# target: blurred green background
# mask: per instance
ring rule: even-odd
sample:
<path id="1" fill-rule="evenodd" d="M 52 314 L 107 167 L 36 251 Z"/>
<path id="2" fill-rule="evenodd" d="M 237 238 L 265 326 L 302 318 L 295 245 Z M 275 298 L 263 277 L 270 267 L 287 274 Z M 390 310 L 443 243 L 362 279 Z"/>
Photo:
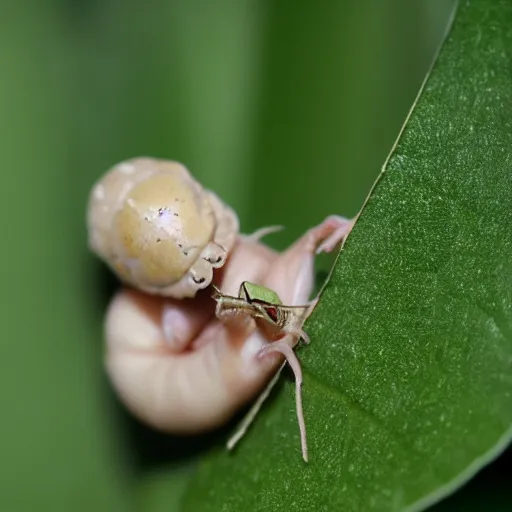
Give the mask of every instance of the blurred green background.
<path id="1" fill-rule="evenodd" d="M 283 224 L 288 228 L 268 241 L 281 249 L 328 214 L 356 215 L 397 134 L 440 41 L 453 2 L 442 0 L 355 0 L 323 3 L 261 0 L 178 1 L 90 0 L 22 0 L 2 4 L 0 23 L 0 133 L 3 235 L 1 269 L 3 294 L 0 393 L 3 415 L 0 424 L 0 509 L 16 511 L 90 511 L 173 510 L 194 458 L 176 454 L 174 441 L 148 431 L 129 418 L 112 396 L 102 368 L 102 319 L 112 283 L 87 250 L 84 215 L 87 195 L 94 180 L 116 162 L 142 154 L 178 160 L 238 211 L 244 233 L 269 224 Z M 187 451 L 197 455 L 208 441 L 189 441 Z"/>

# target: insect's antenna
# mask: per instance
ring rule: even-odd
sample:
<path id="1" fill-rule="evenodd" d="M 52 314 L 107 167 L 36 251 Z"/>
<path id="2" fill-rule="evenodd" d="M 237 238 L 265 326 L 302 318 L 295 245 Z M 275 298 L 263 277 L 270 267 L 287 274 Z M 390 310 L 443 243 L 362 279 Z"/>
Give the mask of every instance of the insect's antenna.
<path id="1" fill-rule="evenodd" d="M 213 291 L 211 295 L 212 298 L 216 300 L 222 296 L 222 294 L 220 290 L 213 284 L 212 285 Z"/>

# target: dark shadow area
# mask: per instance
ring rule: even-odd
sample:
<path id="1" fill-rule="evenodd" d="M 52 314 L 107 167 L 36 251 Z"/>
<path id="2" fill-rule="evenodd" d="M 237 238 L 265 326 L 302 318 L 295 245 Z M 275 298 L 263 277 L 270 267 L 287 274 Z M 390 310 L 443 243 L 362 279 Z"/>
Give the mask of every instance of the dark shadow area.
<path id="1" fill-rule="evenodd" d="M 110 269 L 97 257 L 91 253 L 88 256 L 89 260 L 88 262 L 92 267 L 93 287 L 95 294 L 95 301 L 94 299 L 95 308 L 101 312 L 101 315 L 104 315 L 109 304 L 115 293 L 120 287 L 121 285 L 119 281 Z"/>
<path id="2" fill-rule="evenodd" d="M 512 469 L 512 447 L 509 447 L 499 458 L 489 465 L 484 468 L 472 479 L 456 493 L 429 509 L 435 512 L 451 512 L 455 511 L 474 512 L 510 512 L 512 509 L 512 487 L 511 483 Z"/>
<path id="3" fill-rule="evenodd" d="M 111 402 L 121 420 L 123 426 L 126 450 L 134 462 L 135 472 L 142 473 L 151 472 L 169 466 L 192 461 L 206 454 L 214 449 L 225 449 L 225 443 L 252 404 L 250 404 L 242 410 L 226 425 L 211 432 L 193 436 L 177 436 L 155 430 L 142 423 L 128 412 L 117 398 L 111 393 Z M 284 384 L 284 379 L 281 379 L 268 398 L 264 406 L 269 406 L 277 397 Z M 287 379 L 292 377 L 286 372 Z"/>

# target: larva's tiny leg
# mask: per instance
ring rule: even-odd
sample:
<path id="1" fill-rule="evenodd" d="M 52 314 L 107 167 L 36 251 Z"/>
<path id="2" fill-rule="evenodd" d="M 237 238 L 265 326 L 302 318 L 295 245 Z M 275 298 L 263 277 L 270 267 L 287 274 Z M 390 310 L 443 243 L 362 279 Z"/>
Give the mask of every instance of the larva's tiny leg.
<path id="1" fill-rule="evenodd" d="M 348 234 L 352 228 L 353 224 L 353 221 L 337 215 L 331 215 L 324 220 L 319 226 L 313 229 L 313 236 L 318 240 L 323 239 L 321 244 L 316 249 L 316 255 L 325 252 L 330 253 Z"/>
<path id="2" fill-rule="evenodd" d="M 349 232 L 354 222 L 341 217 L 332 215 L 324 220 L 321 224 L 308 230 L 305 234 L 280 255 L 279 259 L 269 270 L 263 284 L 277 292 L 284 304 L 295 305 L 306 304 L 314 284 L 314 258 L 316 253 L 332 251 L 344 238 Z"/>
<path id="3" fill-rule="evenodd" d="M 276 225 L 277 226 L 269 226 L 261 228 L 257 230 L 253 233 L 249 235 L 244 236 L 245 239 L 251 242 L 259 242 L 263 238 L 268 235 L 273 233 L 278 232 L 284 229 L 284 227 Z"/>
<path id="4" fill-rule="evenodd" d="M 285 341 L 281 340 L 267 345 L 261 349 L 259 356 L 263 357 L 267 354 L 274 352 L 279 352 L 285 357 L 293 372 L 294 372 L 296 384 L 296 411 L 300 432 L 303 460 L 308 463 L 308 455 L 306 429 L 302 404 L 302 373 L 300 363 L 293 350 Z"/>
<path id="5" fill-rule="evenodd" d="M 212 268 L 218 268 L 222 267 L 225 263 L 227 255 L 226 250 L 221 246 L 211 241 L 203 250 L 201 253 L 201 258 L 202 258 L 211 264 Z"/>
<path id="6" fill-rule="evenodd" d="M 189 270 L 190 285 L 197 290 L 205 289 L 212 281 L 213 277 L 213 268 L 210 262 L 205 259 L 198 259 L 192 266 Z"/>
<path id="7" fill-rule="evenodd" d="M 276 373 L 263 392 L 259 396 L 258 398 L 244 417 L 233 435 L 228 439 L 227 446 L 228 450 L 232 450 L 235 446 L 245 435 L 247 431 L 255 419 L 263 404 L 270 394 L 272 390 L 278 381 L 281 373 L 286 363 L 285 361 Z"/>

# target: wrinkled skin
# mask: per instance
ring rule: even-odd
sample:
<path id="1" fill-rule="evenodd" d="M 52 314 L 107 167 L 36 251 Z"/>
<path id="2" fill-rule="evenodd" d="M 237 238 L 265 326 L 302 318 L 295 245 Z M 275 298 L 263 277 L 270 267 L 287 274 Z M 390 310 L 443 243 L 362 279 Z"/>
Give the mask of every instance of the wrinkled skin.
<path id="1" fill-rule="evenodd" d="M 107 356 L 106 364 L 111 381 L 126 406 L 143 421 L 158 429 L 174 433 L 197 433 L 221 425 L 231 418 L 238 409 L 260 393 L 284 360 L 282 355 L 266 349 L 270 345 L 252 318 L 240 318 L 224 323 L 214 317 L 215 301 L 211 299 L 209 289 L 199 291 L 193 299 L 175 300 L 152 296 L 124 287 L 113 299 L 108 309 L 106 321 Z M 277 292 L 285 305 L 307 305 L 314 283 L 314 257 L 316 252 L 331 252 L 350 230 L 352 222 L 333 216 L 308 232 L 283 253 L 274 251 L 258 241 L 258 236 L 239 236 L 226 264 L 215 272 L 214 282 L 223 293 L 235 296 L 242 281 L 246 280 L 269 287 Z M 288 335 L 281 340 L 293 347 L 298 339 Z M 162 310 L 164 314 L 165 336 L 162 327 Z"/>

